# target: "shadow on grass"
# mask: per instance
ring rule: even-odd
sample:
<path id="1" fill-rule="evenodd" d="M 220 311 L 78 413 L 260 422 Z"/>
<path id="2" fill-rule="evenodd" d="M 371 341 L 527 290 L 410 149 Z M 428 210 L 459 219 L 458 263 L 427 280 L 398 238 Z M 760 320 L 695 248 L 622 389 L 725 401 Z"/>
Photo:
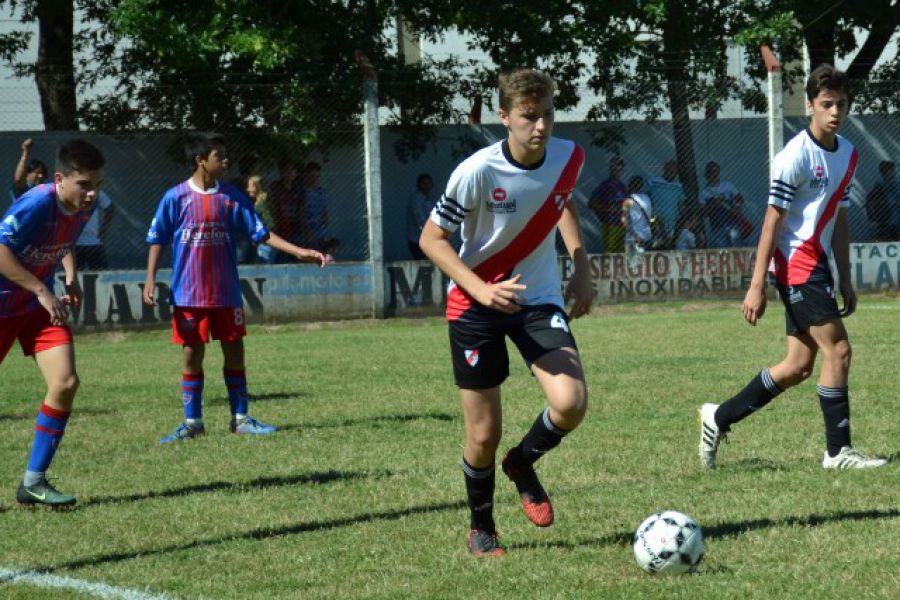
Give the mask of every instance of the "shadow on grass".
<path id="1" fill-rule="evenodd" d="M 805 527 L 813 527 L 825 524 L 846 521 L 861 521 L 896 518 L 900 517 L 900 509 L 884 510 L 852 511 L 821 515 L 815 514 L 803 517 L 786 517 L 782 519 L 755 519 L 702 527 L 704 539 L 710 540 L 728 538 L 756 530 L 798 526 Z M 560 540 L 551 540 L 544 542 L 533 542 L 517 544 L 508 544 L 509 549 L 557 549 L 572 550 L 588 547 L 623 545 L 632 544 L 634 531 L 621 531 L 594 538 L 583 538 L 570 541 Z"/>
<path id="2" fill-rule="evenodd" d="M 254 394 L 250 394 L 249 399 L 251 404 L 255 402 L 263 402 L 285 400 L 301 399 L 310 395 L 305 392 L 270 392 L 272 393 Z M 203 400 L 210 405 L 228 405 L 229 401 L 227 396 L 214 396 Z"/>
<path id="3" fill-rule="evenodd" d="M 316 485 L 340 481 L 347 481 L 363 479 L 375 479 L 388 477 L 392 475 L 390 471 L 373 472 L 347 472 L 330 470 L 326 471 L 285 477 L 263 477 L 244 482 L 237 482 L 217 481 L 157 491 L 153 490 L 143 493 L 118 496 L 93 497 L 79 503 L 80 509 L 101 505 L 135 502 L 151 499 L 180 497 L 200 493 L 210 493 L 220 491 L 238 492 L 252 490 L 297 485 Z"/>
<path id="4" fill-rule="evenodd" d="M 73 420 L 82 417 L 89 417 L 111 415 L 118 413 L 110 409 L 91 409 L 87 408 L 83 409 L 78 408 L 76 403 L 72 416 Z M 30 421 L 34 421 L 37 415 L 37 408 L 34 413 L 10 414 L 0 414 L 0 422 L 5 421 L 15 421 L 19 420 Z"/>
<path id="5" fill-rule="evenodd" d="M 378 521 L 393 521 L 411 516 L 436 512 L 461 510 L 466 507 L 466 501 L 458 501 L 415 506 L 403 509 L 364 513 L 350 517 L 309 522 L 276 528 L 263 528 L 207 539 L 196 540 L 154 549 L 147 549 L 124 552 L 117 552 L 90 557 L 32 569 L 37 572 L 48 573 L 63 570 L 72 570 L 116 563 L 137 558 L 157 556 L 232 542 L 252 540 L 262 541 L 273 538 L 319 531 L 337 529 Z"/>
<path id="6" fill-rule="evenodd" d="M 429 413 L 412 413 L 392 415 L 379 415 L 368 417 L 345 419 L 340 421 L 320 423 L 294 424 L 288 424 L 277 427 L 279 431 L 307 429 L 322 429 L 361 426 L 378 426 L 389 425 L 424 420 L 431 420 L 449 422 L 457 419 L 453 415 L 437 412 Z"/>

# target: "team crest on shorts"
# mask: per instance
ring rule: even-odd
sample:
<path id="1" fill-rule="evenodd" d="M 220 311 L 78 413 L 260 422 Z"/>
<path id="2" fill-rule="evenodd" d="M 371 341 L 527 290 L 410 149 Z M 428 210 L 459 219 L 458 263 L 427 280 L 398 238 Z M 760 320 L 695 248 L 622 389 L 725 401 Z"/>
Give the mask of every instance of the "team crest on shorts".
<path id="1" fill-rule="evenodd" d="M 479 350 L 475 349 L 476 350 L 464 350 L 466 361 L 471 367 L 475 367 L 479 360 Z"/>
<path id="2" fill-rule="evenodd" d="M 181 328 L 186 331 L 192 331 L 195 327 L 196 323 L 194 317 L 190 316 L 185 316 L 180 319 Z"/>

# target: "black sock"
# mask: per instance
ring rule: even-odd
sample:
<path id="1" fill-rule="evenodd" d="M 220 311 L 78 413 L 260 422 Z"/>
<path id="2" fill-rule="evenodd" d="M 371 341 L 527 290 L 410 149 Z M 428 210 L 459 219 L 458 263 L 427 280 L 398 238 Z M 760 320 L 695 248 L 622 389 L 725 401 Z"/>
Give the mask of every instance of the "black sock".
<path id="1" fill-rule="evenodd" d="M 721 432 L 729 431 L 731 425 L 740 421 L 766 405 L 783 391 L 775 383 L 771 376 L 769 369 L 765 369 L 756 376 L 736 395 L 720 405 L 715 414 L 715 421 Z"/>
<path id="2" fill-rule="evenodd" d="M 561 429 L 553 424 L 549 415 L 549 408 L 546 408 L 536 419 L 519 444 L 511 450 L 513 463 L 520 466 L 530 467 L 545 454 L 557 446 L 569 431 Z"/>
<path id="3" fill-rule="evenodd" d="M 819 397 L 820 405 L 824 418 L 827 449 L 829 456 L 833 457 L 840 453 L 842 447 L 851 445 L 850 415 L 849 406 L 849 396 L 847 387 L 835 388 L 817 385 L 817 392 Z"/>
<path id="4" fill-rule="evenodd" d="M 483 469 L 477 469 L 473 467 L 463 458 L 462 463 L 465 479 L 468 504 L 470 511 L 470 528 L 482 530 L 488 533 L 495 533 L 495 524 L 493 518 L 493 500 L 495 485 L 495 468 L 493 464 Z"/>

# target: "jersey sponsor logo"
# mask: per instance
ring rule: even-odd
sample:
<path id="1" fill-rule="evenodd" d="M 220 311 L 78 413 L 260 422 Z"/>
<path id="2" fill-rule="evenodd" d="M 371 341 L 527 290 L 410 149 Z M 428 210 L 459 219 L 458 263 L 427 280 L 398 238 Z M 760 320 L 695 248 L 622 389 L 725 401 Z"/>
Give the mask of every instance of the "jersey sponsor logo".
<path id="1" fill-rule="evenodd" d="M 20 262 L 28 265 L 53 264 L 59 261 L 71 251 L 71 243 L 60 244 L 41 246 L 36 247 L 28 246 L 24 249 L 19 257 Z"/>
<path id="2" fill-rule="evenodd" d="M 551 328 L 561 329 L 567 333 L 570 333 L 569 327 L 564 317 L 561 313 L 555 313 L 551 318 L 550 322 Z"/>
<path id="3" fill-rule="evenodd" d="M 825 174 L 824 167 L 821 165 L 815 165 L 813 169 L 813 177 L 810 182 L 809 187 L 812 188 L 824 188 L 828 186 L 829 178 Z"/>
<path id="4" fill-rule="evenodd" d="M 466 361 L 470 367 L 475 367 L 479 360 L 479 350 L 475 349 L 476 350 L 464 350 Z"/>
<path id="5" fill-rule="evenodd" d="M 216 222 L 202 222 L 191 226 L 185 227 L 181 232 L 181 243 L 197 246 L 216 245 L 222 245 L 230 241 L 230 233 L 226 230 L 222 228 L 222 225 Z"/>
<path id="6" fill-rule="evenodd" d="M 487 202 L 487 210 L 492 213 L 499 214 L 508 214 L 516 212 L 516 198 L 508 199 L 507 191 L 503 188 L 498 187 L 494 189 L 491 195 L 492 201 Z"/>

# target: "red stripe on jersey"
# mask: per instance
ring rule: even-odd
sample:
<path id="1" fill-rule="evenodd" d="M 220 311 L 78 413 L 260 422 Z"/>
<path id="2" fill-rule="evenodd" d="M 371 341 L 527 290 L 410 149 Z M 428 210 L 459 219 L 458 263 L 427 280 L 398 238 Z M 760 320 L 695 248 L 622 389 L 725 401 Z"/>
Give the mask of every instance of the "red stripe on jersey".
<path id="1" fill-rule="evenodd" d="M 562 171 L 550 194 L 531 219 L 507 246 L 471 270 L 483 280 L 492 284 L 502 281 L 516 265 L 531 254 L 555 228 L 569 200 L 584 161 L 584 150 L 576 143 L 568 162 Z M 473 300 L 468 293 L 455 285 L 447 297 L 447 321 L 454 321 L 472 306 Z"/>
<path id="2" fill-rule="evenodd" d="M 777 281 L 783 285 L 800 285 L 807 282 L 819 261 L 819 257 L 825 252 L 821 242 L 821 236 L 826 226 L 834 217 L 854 174 L 858 158 L 858 151 L 854 148 L 850 158 L 847 170 L 834 194 L 828 201 L 811 237 L 800 245 L 793 253 L 789 261 L 778 248 L 773 258 L 775 265 L 775 273 Z"/>

